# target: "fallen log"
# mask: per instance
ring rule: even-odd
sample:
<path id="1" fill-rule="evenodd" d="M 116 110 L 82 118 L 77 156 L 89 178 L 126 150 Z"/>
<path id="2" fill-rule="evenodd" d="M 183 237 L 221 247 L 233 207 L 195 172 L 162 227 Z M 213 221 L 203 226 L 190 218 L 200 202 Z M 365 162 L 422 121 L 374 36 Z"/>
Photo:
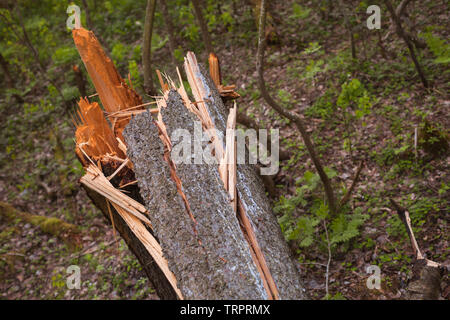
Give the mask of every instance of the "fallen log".
<path id="1" fill-rule="evenodd" d="M 240 230 L 232 209 L 228 202 L 226 191 L 220 183 L 217 168 L 207 165 L 177 164 L 176 174 L 182 183 L 182 190 L 178 190 L 168 163 L 164 159 L 164 148 L 156 124 L 149 113 L 143 113 L 132 119 L 124 132 L 130 158 L 134 164 L 141 194 L 146 204 L 165 255 L 176 277 L 181 291 L 186 298 L 195 299 L 262 299 L 266 298 L 262 282 L 252 261 L 248 247 Z M 181 97 L 176 92 L 170 92 L 167 104 L 167 113 L 162 115 L 170 136 L 173 129 L 183 126 L 193 133 L 193 118 L 182 105 Z"/>

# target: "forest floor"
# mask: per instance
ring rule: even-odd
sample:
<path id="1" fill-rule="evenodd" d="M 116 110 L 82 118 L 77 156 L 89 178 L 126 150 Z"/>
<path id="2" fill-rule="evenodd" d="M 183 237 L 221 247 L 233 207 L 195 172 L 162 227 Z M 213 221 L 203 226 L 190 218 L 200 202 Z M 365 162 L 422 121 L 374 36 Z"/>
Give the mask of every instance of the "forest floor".
<path id="1" fill-rule="evenodd" d="M 349 186 L 359 161 L 364 160 L 364 166 L 350 202 L 350 209 L 368 215 L 357 236 L 333 251 L 329 272 L 330 292 L 335 298 L 356 299 L 402 299 L 411 270 L 413 252 L 403 226 L 388 201 L 391 197 L 409 210 L 419 245 L 428 258 L 446 265 L 450 264 L 448 231 L 450 188 L 449 170 L 450 152 L 439 153 L 426 147 L 414 147 L 415 128 L 419 128 L 426 118 L 436 130 L 447 130 L 450 126 L 450 74 L 448 69 L 433 63 L 433 54 L 426 49 L 421 52 L 421 61 L 432 89 L 424 89 L 409 58 L 405 45 L 393 32 L 384 44 L 386 51 L 395 54 L 395 58 L 382 58 L 376 34 L 363 29 L 357 43 L 357 59 L 351 59 L 348 36 L 339 21 L 325 23 L 312 11 L 300 24 L 291 14 L 291 1 L 276 4 L 273 16 L 277 35 L 266 51 L 265 79 L 271 94 L 287 108 L 303 116 L 323 163 L 335 172 L 333 183 L 338 192 Z M 12 103 L 1 97 L 0 121 L 3 151 L 0 156 L 0 200 L 9 203 L 19 210 L 48 217 L 57 217 L 80 227 L 82 248 L 74 249 L 72 245 L 19 218 L 10 223 L 0 214 L 0 297 L 4 299 L 158 299 L 138 262 L 122 240 L 116 239 L 111 227 L 90 201 L 77 182 L 84 172 L 74 155 L 74 129 L 67 113 L 55 113 L 55 107 L 43 100 L 37 103 Z M 237 84 L 239 110 L 254 118 L 262 127 L 268 126 L 280 129 L 280 147 L 292 153 L 290 160 L 281 162 L 278 174 L 274 178 L 278 192 L 269 195 L 275 207 L 279 206 L 281 197 L 293 197 L 306 172 L 315 170 L 298 133 L 293 126 L 273 112 L 259 94 L 255 64 L 256 29 L 247 30 L 253 22 L 251 14 L 234 17 L 243 23 L 227 36 L 226 28 L 215 42 L 225 84 Z M 305 290 L 312 299 L 322 299 L 325 295 L 325 268 L 328 258 L 327 250 L 319 244 L 301 248 L 295 240 L 289 243 L 300 261 Z M 344 83 L 357 78 L 373 102 L 370 112 L 361 119 L 353 121 L 348 130 L 344 126 L 346 114 L 336 104 Z M 444 3 L 427 10 L 435 25 L 443 26 L 434 31 L 443 39 L 449 39 L 448 13 Z M 66 288 L 67 268 L 71 265 L 80 266 L 82 286 L 80 290 Z M 381 270 L 381 290 L 368 289 L 366 267 L 377 264 Z M 172 75 L 167 47 L 154 52 L 154 65 Z M 442 283 L 442 297 L 450 300 L 450 288 L 448 274 Z M 297 207 L 293 215 L 300 216 L 308 210 L 309 206 Z M 39 90 L 33 90 L 28 94 L 39 95 Z M 199 50 L 198 57 L 205 58 Z M 120 70 L 124 78 L 126 70 Z"/>

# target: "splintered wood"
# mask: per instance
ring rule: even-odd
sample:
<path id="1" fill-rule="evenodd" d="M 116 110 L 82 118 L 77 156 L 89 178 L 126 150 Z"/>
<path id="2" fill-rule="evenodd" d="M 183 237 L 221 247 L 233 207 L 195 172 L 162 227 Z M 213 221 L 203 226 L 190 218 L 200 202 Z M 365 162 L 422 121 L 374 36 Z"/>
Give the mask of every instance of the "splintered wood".
<path id="1" fill-rule="evenodd" d="M 90 103 L 85 99 L 81 98 L 79 102 L 79 112 L 78 110 L 79 122 L 74 120 L 77 128 L 76 133 L 76 139 L 77 143 L 76 152 L 78 156 L 82 161 L 84 165 L 88 165 L 87 160 L 81 149 L 93 159 L 97 160 L 102 156 L 106 154 L 117 155 L 120 159 L 125 157 L 125 153 L 121 150 L 113 132 L 104 116 L 100 107 L 97 102 Z"/>
<path id="2" fill-rule="evenodd" d="M 93 83 L 104 108 L 109 113 L 113 113 L 119 111 L 124 111 L 142 104 L 142 99 L 135 91 L 128 87 L 124 80 L 117 71 L 111 59 L 107 56 L 94 34 L 94 33 L 83 28 L 73 29 L 73 36 L 75 44 Z M 117 118 L 113 122 L 113 130 L 116 136 L 123 141 L 122 132 L 130 117 Z"/>
<path id="3" fill-rule="evenodd" d="M 236 125 L 236 113 L 237 109 L 236 102 L 231 110 L 227 122 L 227 127 L 226 146 L 224 154 L 219 163 L 219 173 L 224 184 L 225 189 L 229 192 L 231 204 L 235 213 L 237 210 L 236 187 L 236 143 L 234 130 Z"/>
<path id="4" fill-rule="evenodd" d="M 222 85 L 221 79 L 220 64 L 218 58 L 214 53 L 210 53 L 209 58 L 209 69 L 211 77 L 221 96 L 226 99 L 235 99 L 241 96 L 236 92 L 233 90 L 237 87 L 235 85 L 231 85 L 227 86 Z"/>
<path id="5" fill-rule="evenodd" d="M 102 171 L 96 166 L 91 164 L 86 169 L 87 173 L 80 179 L 80 182 L 99 193 L 109 200 L 114 206 L 118 206 L 127 212 L 133 215 L 141 221 L 148 225 L 151 229 L 151 223 L 148 218 L 143 215 L 148 213 L 147 212 L 144 206 L 138 202 L 131 198 L 127 196 L 112 185 L 108 179 L 104 175 Z"/>
<path id="6" fill-rule="evenodd" d="M 101 103 L 108 114 L 112 127 L 112 129 L 98 103 L 94 102 L 90 103 L 86 98 L 81 98 L 79 102 L 78 119 L 73 119 L 76 129 L 76 153 L 87 173 L 80 179 L 80 183 L 107 199 L 109 215 L 114 227 L 114 222 L 109 203 L 124 221 L 135 236 L 141 242 L 167 279 L 179 299 L 184 298 L 177 286 L 174 274 L 170 271 L 167 260 L 164 258 L 161 246 L 145 226 L 151 229 L 152 225 L 148 217 L 148 213 L 143 205 L 113 185 L 111 181 L 118 175 L 135 177 L 132 171 L 132 165 L 126 155 L 126 147 L 123 137 L 122 132 L 132 115 L 138 114 L 144 111 L 147 104 L 143 104 L 141 98 L 133 89 L 128 87 L 125 82 L 119 75 L 113 63 L 106 55 L 92 32 L 81 28 L 73 30 L 74 41 L 99 96 Z M 117 187 L 123 188 L 135 185 L 136 181 L 126 181 Z M 114 171 L 107 178 L 102 170 L 103 165 Z"/>

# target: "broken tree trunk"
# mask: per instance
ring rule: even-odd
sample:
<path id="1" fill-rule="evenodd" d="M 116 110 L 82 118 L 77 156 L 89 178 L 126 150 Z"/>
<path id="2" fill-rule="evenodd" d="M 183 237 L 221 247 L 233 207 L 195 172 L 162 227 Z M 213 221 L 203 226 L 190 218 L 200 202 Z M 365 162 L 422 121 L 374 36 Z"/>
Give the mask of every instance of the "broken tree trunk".
<path id="1" fill-rule="evenodd" d="M 300 299 L 305 298 L 299 276 L 299 270 L 292 259 L 291 254 L 266 195 L 262 180 L 254 167 L 248 164 L 237 164 L 237 170 L 236 185 L 238 197 L 238 205 L 243 221 L 240 222 L 249 225 L 248 236 L 254 238 L 257 246 L 255 249 L 260 252 L 265 260 L 265 264 L 277 289 L 280 299 Z M 185 64 L 185 68 L 193 94 L 198 105 L 203 105 L 207 111 L 213 125 L 224 137 L 226 130 L 227 110 L 216 87 L 205 69 L 197 64 L 195 57 L 192 53 L 188 53 Z"/>
<path id="2" fill-rule="evenodd" d="M 156 291 L 160 299 L 171 300 L 178 299 L 177 293 L 173 288 L 165 274 L 155 261 L 155 260 L 149 252 L 146 247 L 134 233 L 130 227 L 114 207 L 108 205 L 107 200 L 101 195 L 88 187 L 83 185 L 83 187 L 89 197 L 96 207 L 100 209 L 105 218 L 110 221 L 110 222 L 124 240 L 129 248 L 137 258 Z"/>
<path id="3" fill-rule="evenodd" d="M 92 201 L 112 224 L 113 228 L 118 231 L 131 250 L 137 257 L 161 299 L 182 299 L 183 297 L 176 284 L 176 279 L 169 269 L 166 261 L 163 256 L 161 247 L 153 235 L 150 221 L 146 217 L 147 213 L 142 203 L 132 169 L 132 165 L 126 157 L 126 147 L 123 141 L 122 131 L 130 118 L 130 113 L 143 110 L 142 101 L 138 94 L 132 89 L 128 87 L 118 73 L 110 58 L 107 57 L 93 33 L 83 29 L 74 29 L 73 33 L 74 41 L 101 100 L 103 107 L 108 112 L 110 123 L 106 119 L 103 112 L 97 103 L 91 103 L 86 99 L 80 99 L 78 117 L 74 122 L 76 126 L 76 153 L 87 173 L 79 180 Z"/>
<path id="4" fill-rule="evenodd" d="M 164 299 L 300 299 L 305 297 L 297 268 L 274 216 L 257 172 L 249 165 L 236 165 L 236 148 L 234 133 L 224 142 L 220 140 L 226 129 L 234 130 L 236 122 L 236 106 L 228 113 L 214 84 L 206 72 L 198 66 L 194 55 L 189 52 L 185 65 L 187 74 L 196 102 L 190 102 L 183 85 L 178 89 L 170 79 L 167 85 L 158 72 L 164 95 L 156 100 L 158 109 L 145 110 L 140 97 L 126 85 L 92 33 L 82 29 L 74 29 L 73 34 L 75 43 L 106 111 L 108 122 L 98 103 L 91 103 L 86 99 L 80 99 L 78 118 L 73 120 L 76 126 L 76 152 L 86 171 L 80 181 L 94 203 L 111 222 L 138 258 L 160 297 Z M 191 164 L 189 155 L 183 162 L 175 164 L 171 156 L 178 128 L 198 138 L 209 129 L 219 129 L 219 136 L 211 135 L 206 143 L 216 146 L 214 157 L 218 162 Z"/>
<path id="5" fill-rule="evenodd" d="M 124 132 L 128 149 L 128 154 L 133 163 L 143 199 L 146 204 L 158 238 L 171 268 L 177 278 L 177 282 L 184 296 L 189 299 L 263 299 L 267 297 L 256 267 L 252 262 L 250 252 L 231 207 L 228 203 L 227 194 L 221 183 L 217 168 L 212 165 L 178 164 L 175 173 L 164 159 L 164 148 L 159 136 L 158 128 L 149 113 L 143 113 L 132 119 Z M 162 111 L 162 117 L 170 136 L 175 129 L 184 128 L 194 135 L 194 118 L 184 106 L 180 96 L 172 90 L 167 101 L 167 112 Z M 173 175 L 177 175 L 183 186 L 178 188 Z"/>

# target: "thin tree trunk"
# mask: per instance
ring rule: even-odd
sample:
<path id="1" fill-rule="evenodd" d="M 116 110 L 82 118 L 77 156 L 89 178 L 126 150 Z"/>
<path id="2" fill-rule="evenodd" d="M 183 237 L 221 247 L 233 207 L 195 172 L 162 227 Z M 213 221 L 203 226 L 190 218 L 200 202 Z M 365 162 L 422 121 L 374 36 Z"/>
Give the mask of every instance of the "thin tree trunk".
<path id="1" fill-rule="evenodd" d="M 336 203 L 334 193 L 329 179 L 325 172 L 321 163 L 316 153 L 315 148 L 307 132 L 304 124 L 301 118 L 297 115 L 286 110 L 275 102 L 269 94 L 265 84 L 263 72 L 263 65 L 265 45 L 266 0 L 261 0 L 261 7 L 258 38 L 257 65 L 258 81 L 262 97 L 266 100 L 267 103 L 281 115 L 294 122 L 304 141 L 306 147 L 323 184 L 328 203 L 329 208 L 332 213 L 336 213 Z"/>
<path id="2" fill-rule="evenodd" d="M 14 81 L 10 73 L 8 63 L 4 57 L 0 53 L 0 64 L 2 68 L 6 78 L 7 85 L 9 88 L 13 88 L 14 86 Z"/>
<path id="3" fill-rule="evenodd" d="M 428 88 L 429 86 L 428 82 L 424 74 L 420 64 L 415 53 L 413 45 L 410 39 L 402 27 L 400 19 L 397 15 L 389 0 L 383 0 L 388 9 L 391 15 L 392 19 L 396 26 L 396 31 L 399 37 L 403 39 L 407 46 L 411 57 L 418 73 L 422 83 L 425 88 Z"/>
<path id="4" fill-rule="evenodd" d="M 162 14 L 166 24 L 168 37 L 169 41 L 169 47 L 171 54 L 172 63 L 176 66 L 178 65 L 175 56 L 176 45 L 175 42 L 174 30 L 171 17 L 170 16 L 166 0 L 160 0 Z"/>
<path id="5" fill-rule="evenodd" d="M 110 52 L 109 48 L 106 43 L 101 36 L 92 23 L 90 12 L 87 0 L 82 0 L 83 6 L 85 11 L 87 28 L 95 33 L 97 38 L 106 52 L 109 54 Z M 95 0 L 94 2 L 94 11 L 96 10 L 97 6 L 97 4 Z"/>
<path id="6" fill-rule="evenodd" d="M 73 65 L 73 70 L 75 75 L 75 79 L 77 87 L 80 93 L 81 97 L 85 97 L 87 96 L 86 89 L 86 80 L 83 74 L 83 73 L 78 66 L 79 65 Z"/>
<path id="7" fill-rule="evenodd" d="M 214 49 L 213 48 L 212 43 L 207 27 L 206 23 L 204 19 L 202 11 L 201 6 L 198 0 L 193 0 L 191 1 L 192 3 L 194 8 L 194 12 L 200 27 L 201 31 L 202 38 L 209 56 L 209 53 L 214 53 Z"/>
<path id="8" fill-rule="evenodd" d="M 150 95 L 154 95 L 155 91 L 154 86 L 152 81 L 151 58 L 151 43 L 153 27 L 154 19 L 154 15 L 156 4 L 156 0 L 148 0 L 147 4 L 145 20 L 144 28 L 143 43 L 142 60 L 144 72 L 144 89 L 146 93 Z"/>
<path id="9" fill-rule="evenodd" d="M 83 6 L 85 11 L 86 19 L 86 23 L 88 27 L 88 28 L 92 30 L 92 23 L 90 17 L 89 6 L 88 8 L 87 0 L 82 0 Z"/>
<path id="10" fill-rule="evenodd" d="M 354 36 L 354 34 L 350 26 L 349 27 L 350 38 L 351 44 L 351 49 L 352 59 L 357 59 L 356 52 L 356 46 Z"/>

